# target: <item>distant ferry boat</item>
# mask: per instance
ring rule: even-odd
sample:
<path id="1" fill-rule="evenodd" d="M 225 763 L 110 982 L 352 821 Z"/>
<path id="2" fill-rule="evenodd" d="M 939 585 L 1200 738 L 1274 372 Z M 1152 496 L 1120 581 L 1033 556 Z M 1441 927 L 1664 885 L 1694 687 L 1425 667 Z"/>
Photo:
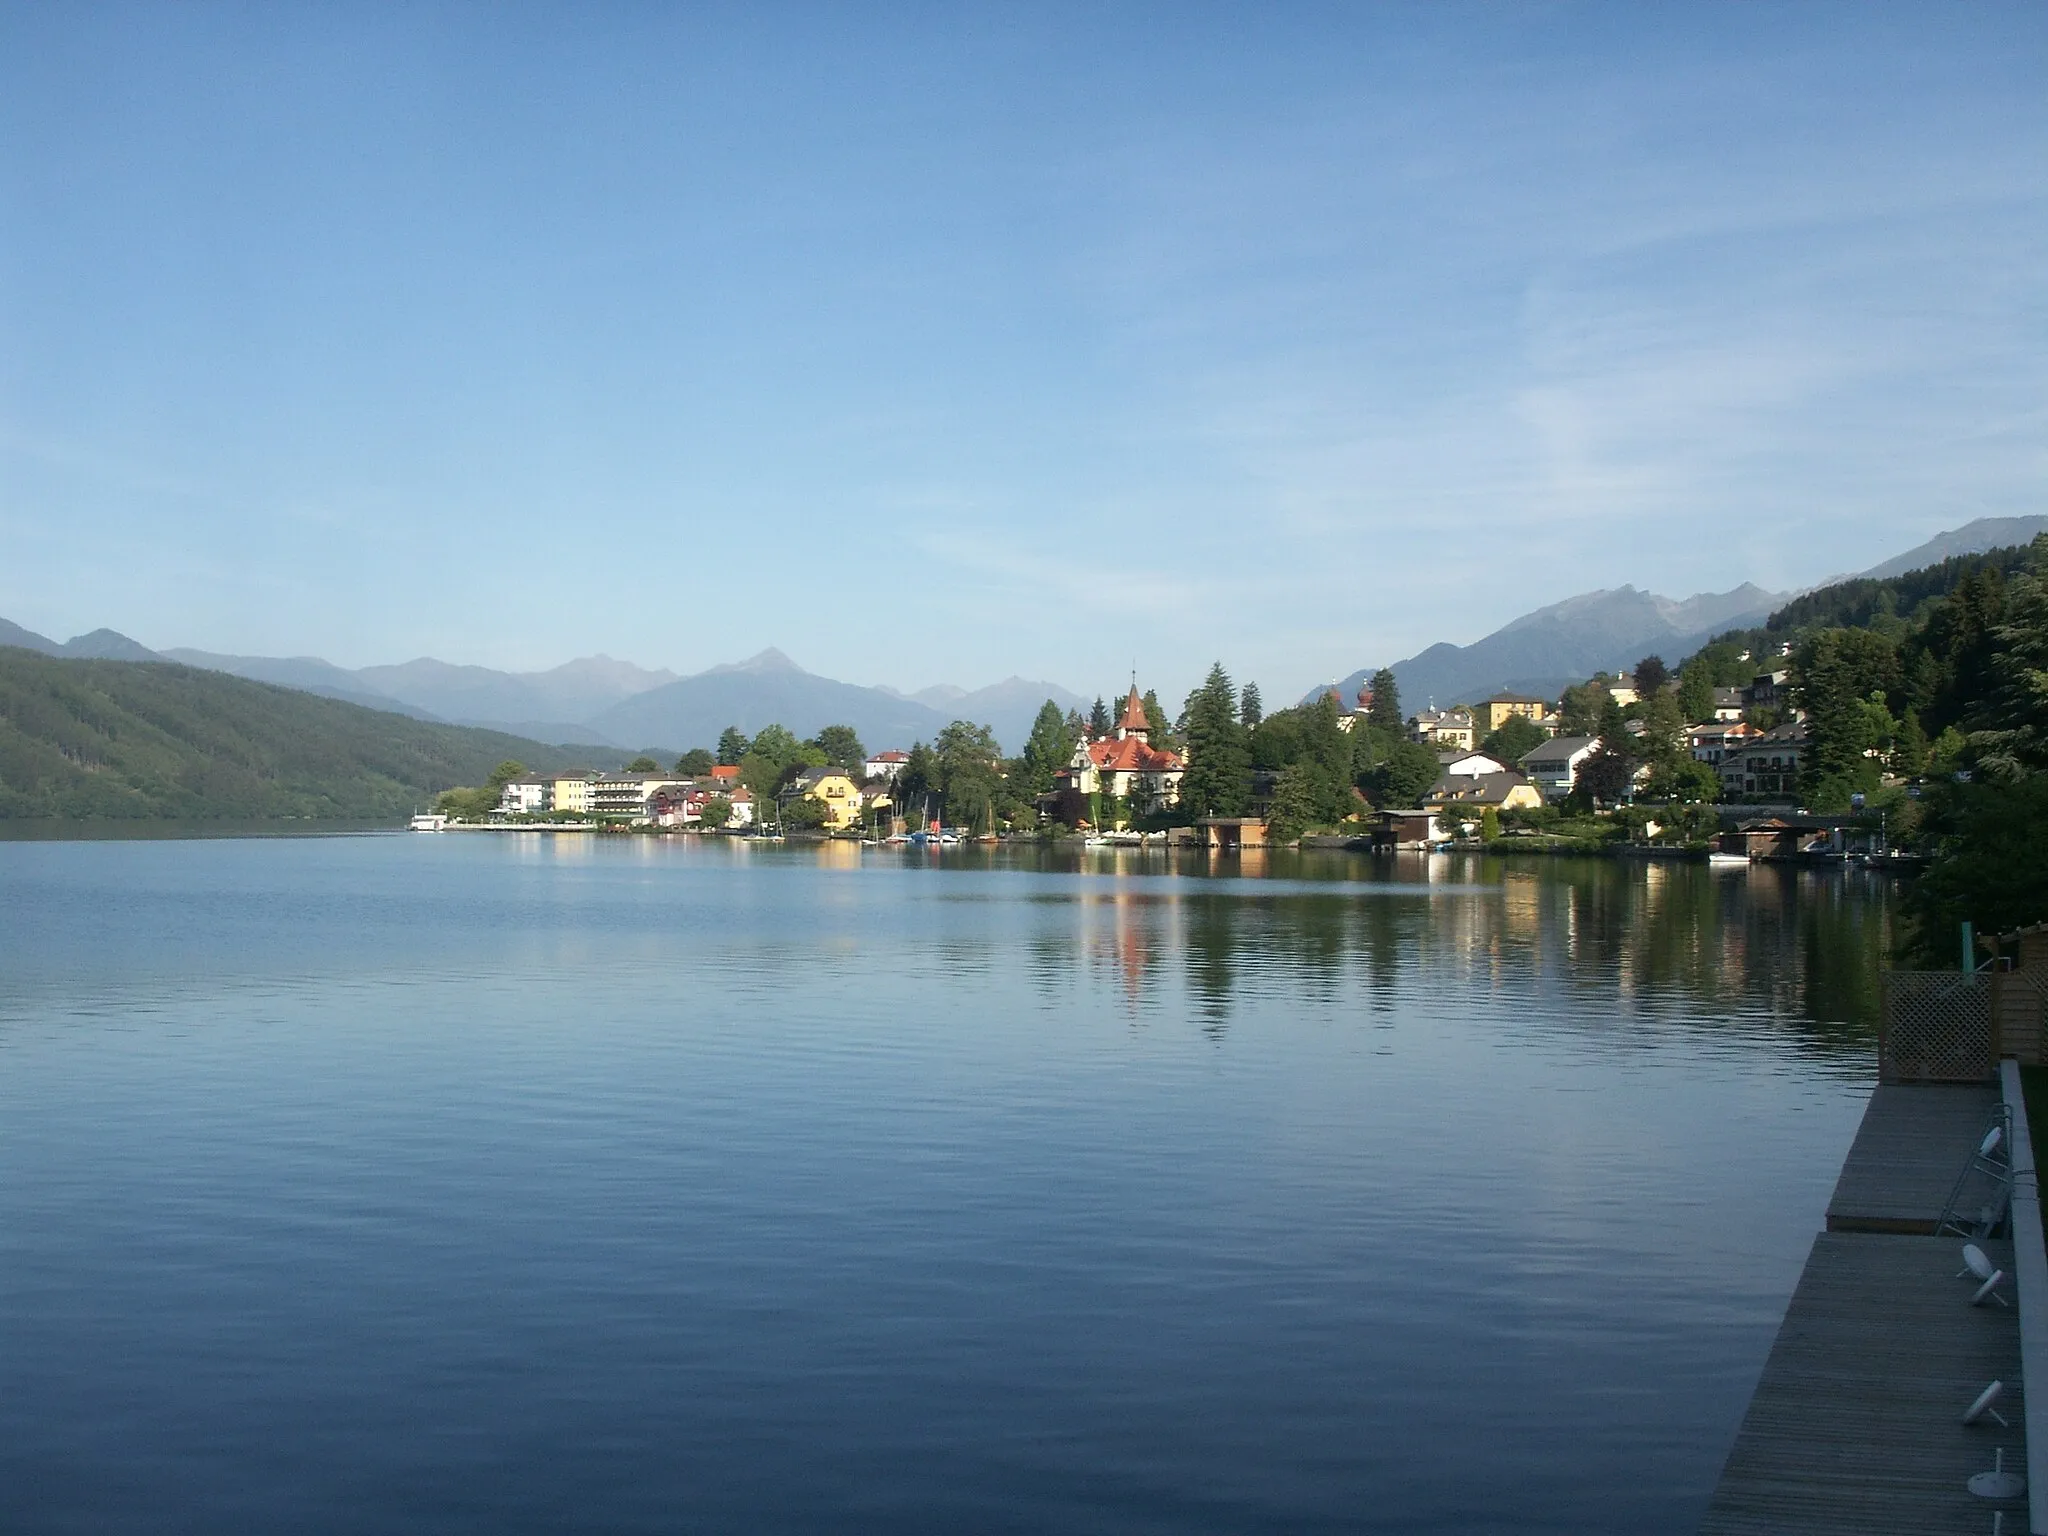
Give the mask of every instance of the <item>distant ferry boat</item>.
<path id="1" fill-rule="evenodd" d="M 443 832 L 449 819 L 446 815 L 434 813 L 423 813 L 412 816 L 408 829 L 415 832 Z"/>

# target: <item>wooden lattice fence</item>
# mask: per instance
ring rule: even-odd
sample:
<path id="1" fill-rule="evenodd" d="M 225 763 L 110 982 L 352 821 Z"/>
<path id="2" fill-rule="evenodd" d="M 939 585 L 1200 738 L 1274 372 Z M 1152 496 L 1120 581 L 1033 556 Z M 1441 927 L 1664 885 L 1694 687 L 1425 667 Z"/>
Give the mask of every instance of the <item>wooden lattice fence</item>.
<path id="1" fill-rule="evenodd" d="M 1891 971 L 1883 974 L 1883 1003 L 1879 1046 L 1880 1078 L 1887 1082 L 1979 1082 L 1990 1078 L 2001 1054 L 1992 1002 L 1993 977 L 1987 973 Z"/>

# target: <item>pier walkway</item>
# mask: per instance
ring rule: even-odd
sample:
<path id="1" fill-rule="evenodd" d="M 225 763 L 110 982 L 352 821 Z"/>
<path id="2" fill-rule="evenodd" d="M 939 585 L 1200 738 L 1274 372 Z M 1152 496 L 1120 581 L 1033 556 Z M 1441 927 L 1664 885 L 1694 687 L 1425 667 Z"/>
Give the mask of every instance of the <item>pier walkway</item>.
<path id="1" fill-rule="evenodd" d="M 1997 1087 L 1987 1084 L 1880 1085 L 1875 1088 L 1860 1127 L 1842 1169 L 1826 1214 L 1827 1232 L 1877 1232 L 1930 1236 L 1967 1154 L 1991 1124 L 2001 1101 Z"/>
<path id="2" fill-rule="evenodd" d="M 2025 1497 L 1997 1505 L 1967 1492 L 1968 1477 L 1991 1468 L 2001 1447 L 2007 1470 L 2026 1471 L 2017 1296 L 2010 1243 L 1980 1243 L 2008 1278 L 2001 1290 L 2014 1307 L 1967 1305 L 1977 1282 L 1959 1277 L 1961 1238 L 1930 1236 L 1958 1173 L 1997 1112 L 1998 1090 L 1985 1086 L 1882 1085 L 1875 1090 L 1805 1267 L 1701 1528 L 1703 1536 L 1763 1533 L 1987 1533 L 1998 1509 L 2010 1534 L 2029 1529 Z M 1997 1408 L 2010 1423 L 1961 1424 L 1964 1410 L 1994 1378 L 2006 1384 Z"/>

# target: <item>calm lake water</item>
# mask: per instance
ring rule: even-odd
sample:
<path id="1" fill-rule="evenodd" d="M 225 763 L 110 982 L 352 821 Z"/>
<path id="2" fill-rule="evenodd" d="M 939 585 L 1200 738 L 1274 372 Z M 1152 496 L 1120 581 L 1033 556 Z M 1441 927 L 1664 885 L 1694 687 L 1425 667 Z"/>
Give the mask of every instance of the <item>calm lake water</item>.
<path id="1" fill-rule="evenodd" d="M 1215 867 L 1149 855 L 916 854 L 626 838 L 396 837 L 0 843 L 0 1526 L 10 1531 L 1673 1532 L 1699 1519 L 1873 1081 L 1874 985 L 1887 888 L 1869 877 L 1584 862 L 1277 856 Z"/>

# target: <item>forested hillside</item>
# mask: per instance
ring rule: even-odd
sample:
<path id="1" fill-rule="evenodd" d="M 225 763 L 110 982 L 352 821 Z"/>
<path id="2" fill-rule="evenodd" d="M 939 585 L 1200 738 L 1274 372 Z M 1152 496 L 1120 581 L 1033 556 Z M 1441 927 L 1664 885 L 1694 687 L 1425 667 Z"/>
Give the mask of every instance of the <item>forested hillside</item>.
<path id="1" fill-rule="evenodd" d="M 1803 594 L 1771 614 L 1762 628 L 1748 633 L 1759 640 L 1770 637 L 1789 638 L 1816 627 L 1878 627 L 1901 633 L 1932 614 L 1936 603 L 1960 591 L 1997 589 L 2007 577 L 2039 565 L 2039 542 L 1951 557 L 1935 564 L 1881 578 L 1853 578 Z"/>
<path id="2" fill-rule="evenodd" d="M 0 818 L 309 818 L 366 819 L 401 816 L 451 785 L 479 782 L 508 757 L 535 769 L 615 765 L 618 754 L 562 749 L 486 730 L 438 725 L 213 672 L 164 663 L 57 659 L 14 647 L 0 647 Z"/>
<path id="3" fill-rule="evenodd" d="M 1968 919 L 1983 933 L 2048 919 L 2048 534 L 2026 546 L 1958 558 L 1891 578 L 1851 581 L 1808 594 L 1772 616 L 1764 628 L 1724 637 L 1687 661 L 1679 676 L 1698 685 L 1781 666 L 1790 673 L 1791 699 L 1806 715 L 1809 737 L 1801 762 L 1802 799 L 1817 809 L 1842 808 L 1859 792 L 1901 841 L 1917 842 L 1933 859 L 1917 893 L 1920 955 L 1937 961 L 1952 948 L 1953 925 Z"/>

